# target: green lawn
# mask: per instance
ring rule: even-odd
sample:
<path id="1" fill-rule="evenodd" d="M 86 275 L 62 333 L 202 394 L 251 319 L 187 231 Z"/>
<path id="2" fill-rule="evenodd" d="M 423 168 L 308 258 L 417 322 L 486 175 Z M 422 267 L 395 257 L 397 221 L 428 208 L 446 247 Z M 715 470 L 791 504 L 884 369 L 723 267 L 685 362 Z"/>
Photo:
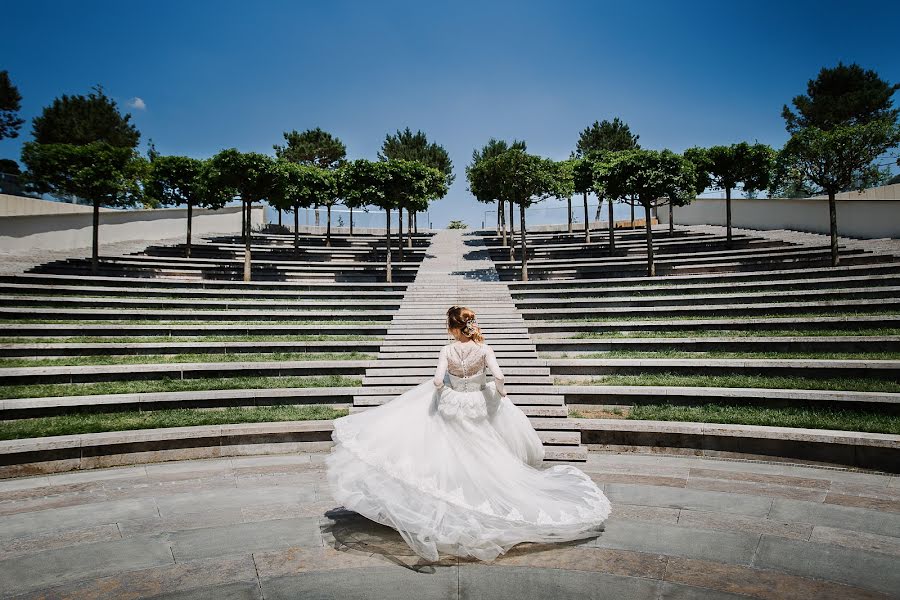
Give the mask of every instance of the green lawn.
<path id="1" fill-rule="evenodd" d="M 667 321 L 718 320 L 739 320 L 751 322 L 755 319 L 830 317 L 881 316 L 895 316 L 900 315 L 900 311 L 892 310 L 856 310 L 839 312 L 831 311 L 795 313 L 787 314 L 767 314 L 747 316 L 739 315 L 671 315 L 661 312 L 659 314 L 627 316 L 619 315 L 583 317 L 560 319 L 547 319 L 546 322 L 574 323 L 648 321 L 652 320 Z"/>
<path id="2" fill-rule="evenodd" d="M 150 364 L 232 362 L 265 362 L 334 360 L 338 361 L 375 359 L 375 355 L 355 352 L 347 353 L 270 353 L 204 354 L 142 355 L 82 356 L 55 358 L 39 358 L 35 359 L 23 358 L 0 359 L 0 368 L 60 366 L 81 366 L 131 364 Z"/>
<path id="3" fill-rule="evenodd" d="M 842 352 L 730 352 L 723 351 L 692 352 L 669 350 L 659 351 L 616 351 L 573 354 L 567 358 L 578 359 L 694 359 L 801 359 L 837 360 L 900 360 L 900 352 L 862 352 L 858 353 Z"/>
<path id="4" fill-rule="evenodd" d="M 900 393 L 900 382 L 882 381 L 870 379 L 835 378 L 821 379 L 798 377 L 757 376 L 753 375 L 682 375 L 667 373 L 647 373 L 638 375 L 612 375 L 599 378 L 580 380 L 558 380 L 559 385 L 640 386 L 697 387 L 753 388 L 782 389 L 831 390 L 874 392 Z"/>
<path id="5" fill-rule="evenodd" d="M 83 344 L 110 343 L 122 344 L 131 343 L 190 342 L 274 342 L 278 341 L 295 342 L 338 341 L 380 341 L 383 337 L 349 334 L 317 335 L 313 334 L 283 335 L 273 335 L 260 334 L 256 335 L 215 335 L 193 336 L 171 336 L 167 335 L 151 336 L 78 336 L 56 337 L 0 337 L 0 344 L 41 344 L 60 343 Z"/>
<path id="6" fill-rule="evenodd" d="M 156 411 L 103 413 L 84 413 L 6 421 L 0 431 L 0 439 L 5 440 L 99 432 L 187 426 L 308 420 L 331 420 L 348 414 L 347 409 L 336 409 L 321 405 L 296 406 L 291 405 L 258 407 L 234 407 L 220 410 L 170 409 Z"/>
<path id="7" fill-rule="evenodd" d="M 864 336 L 869 337 L 900 336 L 900 328 L 878 328 L 849 330 L 833 329 L 797 329 L 765 330 L 714 330 L 668 331 L 664 330 L 650 331 L 636 331 L 586 332 L 574 333 L 570 339 L 617 339 L 640 338 L 684 338 L 717 337 L 751 338 L 762 337 L 819 337 L 842 336 Z"/>
<path id="8" fill-rule="evenodd" d="M 115 394 L 216 390 L 297 388 L 336 387 L 361 387 L 361 378 L 335 375 L 324 376 L 252 377 L 181 379 L 169 379 L 105 382 L 14 385 L 0 387 L 0 399 Z"/>
<path id="9" fill-rule="evenodd" d="M 211 320 L 161 319 L 115 319 L 99 320 L 77 319 L 0 319 L 0 323 L 11 324 L 106 324 L 129 325 L 214 325 L 247 326 L 247 319 L 228 319 L 225 312 L 222 319 Z M 382 325 L 387 328 L 388 321 L 373 321 L 364 319 L 361 314 L 361 319 L 353 320 L 305 320 L 301 319 L 293 320 L 266 320 L 262 322 L 267 326 L 274 325 L 298 325 L 311 326 L 334 325 Z"/>

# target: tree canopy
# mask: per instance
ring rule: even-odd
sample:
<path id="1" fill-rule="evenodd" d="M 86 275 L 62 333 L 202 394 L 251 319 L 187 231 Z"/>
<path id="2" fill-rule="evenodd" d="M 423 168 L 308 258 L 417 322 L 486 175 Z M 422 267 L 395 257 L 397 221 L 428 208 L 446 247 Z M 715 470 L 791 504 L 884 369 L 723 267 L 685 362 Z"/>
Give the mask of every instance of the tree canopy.
<path id="1" fill-rule="evenodd" d="M 275 162 L 270 156 L 253 152 L 243 153 L 233 148 L 221 151 L 206 162 L 202 174 L 202 183 L 209 194 L 219 202 L 227 202 L 238 196 L 245 202 L 255 202 L 267 199 L 273 190 L 275 178 Z"/>
<path id="2" fill-rule="evenodd" d="M 595 121 L 592 125 L 584 129 L 580 134 L 574 154 L 577 157 L 586 157 L 595 151 L 613 151 L 635 149 L 640 147 L 638 143 L 639 136 L 631 133 L 628 125 L 617 117 L 612 120 Z"/>
<path id="3" fill-rule="evenodd" d="M 146 194 L 155 199 L 163 206 L 170 206 L 182 204 L 188 204 L 194 206 L 207 206 L 211 208 L 219 208 L 225 205 L 220 199 L 207 198 L 201 183 L 201 175 L 205 161 L 185 156 L 167 156 L 157 155 L 150 162 L 144 185 Z"/>
<path id="4" fill-rule="evenodd" d="M 338 138 L 318 127 L 301 132 L 294 130 L 290 132 L 284 132 L 285 145 L 273 145 L 277 158 L 299 164 L 312 165 L 326 169 L 334 169 L 341 165 L 346 160 L 346 145 Z"/>
<path id="5" fill-rule="evenodd" d="M 137 147 L 141 135 L 130 121 L 130 114 L 121 115 L 115 101 L 107 96 L 100 85 L 87 95 L 63 96 L 56 98 L 50 106 L 44 108 L 42 114 L 34 118 L 32 124 L 32 131 L 35 142 L 41 144 L 63 144 L 84 145 L 102 141 L 110 146 L 131 149 Z"/>
<path id="6" fill-rule="evenodd" d="M 441 145 L 428 141 L 425 133 L 418 129 L 414 134 L 408 126 L 402 131 L 398 130 L 394 135 L 387 134 L 378 155 L 379 161 L 394 160 L 417 161 L 427 166 L 437 169 L 445 175 L 447 186 L 451 185 L 455 179 L 452 162 L 446 149 Z"/>
<path id="7" fill-rule="evenodd" d="M 4 70 L 0 72 L 0 140 L 7 138 L 17 138 L 20 127 L 25 121 L 18 116 L 18 112 L 21 108 L 21 96 L 17 88 L 11 81 L 9 77 L 8 71 Z"/>

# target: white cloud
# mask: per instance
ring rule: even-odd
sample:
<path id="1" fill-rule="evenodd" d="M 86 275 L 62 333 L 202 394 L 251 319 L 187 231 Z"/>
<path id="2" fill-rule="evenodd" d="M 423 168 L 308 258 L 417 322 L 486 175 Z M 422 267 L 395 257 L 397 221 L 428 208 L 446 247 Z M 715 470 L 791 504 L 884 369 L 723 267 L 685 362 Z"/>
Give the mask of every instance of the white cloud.
<path id="1" fill-rule="evenodd" d="M 146 110 L 146 103 L 142 98 L 138 97 L 134 97 L 126 103 L 128 107 L 138 110 Z"/>

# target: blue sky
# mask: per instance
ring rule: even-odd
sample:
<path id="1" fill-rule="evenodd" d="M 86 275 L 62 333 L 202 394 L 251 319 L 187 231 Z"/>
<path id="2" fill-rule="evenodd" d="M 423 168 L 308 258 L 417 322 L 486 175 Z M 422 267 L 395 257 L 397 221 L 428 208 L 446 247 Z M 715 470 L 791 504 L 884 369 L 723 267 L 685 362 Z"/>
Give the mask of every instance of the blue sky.
<path id="1" fill-rule="evenodd" d="M 85 93 L 98 82 L 123 106 L 140 97 L 143 108 L 127 108 L 142 133 L 142 148 L 149 137 L 163 153 L 206 157 L 226 147 L 270 153 L 284 130 L 324 127 L 345 141 L 350 158 L 374 158 L 386 133 L 408 126 L 420 130 L 449 150 L 458 176 L 448 196 L 434 205 L 431 219 L 437 227 L 456 217 L 479 225 L 484 207 L 467 194 L 464 170 L 473 149 L 492 137 L 526 139 L 531 152 L 564 159 L 574 147 L 579 131 L 594 121 L 619 117 L 628 122 L 644 147 L 672 149 L 755 140 L 779 146 L 787 139 L 779 111 L 824 66 L 855 61 L 892 82 L 900 81 L 900 47 L 896 35 L 900 3 L 893 1 L 828 1 L 602 2 L 598 1 L 428 2 L 167 1 L 141 3 L 88 0 L 82 2 L 2 0 L 3 34 L 0 38 L 0 69 L 7 69 L 23 96 L 22 116 L 29 120 L 18 140 L 0 140 L 0 157 L 18 158 L 20 144 L 30 138 L 30 120 L 57 95 Z"/>

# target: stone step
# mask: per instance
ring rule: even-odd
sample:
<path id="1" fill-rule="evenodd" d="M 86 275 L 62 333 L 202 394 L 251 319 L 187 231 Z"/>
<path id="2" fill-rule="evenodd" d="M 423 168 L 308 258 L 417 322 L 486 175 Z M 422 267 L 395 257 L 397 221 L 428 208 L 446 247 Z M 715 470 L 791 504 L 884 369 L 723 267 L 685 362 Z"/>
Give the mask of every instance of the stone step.
<path id="1" fill-rule="evenodd" d="M 291 353 L 352 352 L 377 353 L 381 341 L 276 342 L 177 342 L 155 343 L 100 343 L 0 344 L 0 357 L 45 357 L 102 356 L 163 355 L 184 354 L 220 354 L 227 355 L 253 353 Z"/>
<path id="2" fill-rule="evenodd" d="M 392 311 L 325 311 L 321 310 L 303 311 L 299 310 L 291 311 L 211 310 L 153 310 L 121 309 L 114 311 L 102 309 L 54 308 L 24 307 L 0 307 L 0 319 L 49 319 L 72 320 L 82 319 L 91 320 L 227 320 L 308 320 L 389 321 L 392 316 Z"/>
<path id="3" fill-rule="evenodd" d="M 582 352 L 674 351 L 693 352 L 722 351 L 745 352 L 895 352 L 900 351 L 900 336 L 818 336 L 796 337 L 755 337 L 746 338 L 724 337 L 671 338 L 597 339 L 536 339 L 537 352 L 567 353 Z"/>
<path id="4" fill-rule="evenodd" d="M 340 324 L 298 325 L 281 323 L 270 325 L 246 324 L 237 322 L 221 324 L 184 324 L 180 323 L 138 324 L 66 324 L 62 323 L 30 324 L 3 323 L 5 336 L 65 337 L 76 336 L 114 336 L 118 337 L 157 336 L 164 338 L 168 336 L 256 335 L 260 336 L 283 335 L 356 335 L 380 337 L 387 332 L 388 322 L 373 324 L 368 323 Z"/>
<path id="5" fill-rule="evenodd" d="M 121 310 L 126 309 L 157 310 L 169 309 L 216 310 L 222 311 L 263 309 L 267 310 L 294 311 L 304 310 L 323 311 L 335 310 L 336 306 L 343 311 L 395 311 L 399 306 L 399 300 L 358 300 L 348 296 L 340 302 L 332 300 L 316 300 L 306 299 L 294 301 L 280 301 L 273 299 L 222 300 L 210 299 L 117 298 L 78 297 L 28 296 L 13 296 L 0 294 L 0 307 L 24 307 L 43 306 L 64 308 L 79 308 Z"/>
<path id="6" fill-rule="evenodd" d="M 434 368 L 428 370 L 422 368 L 420 375 L 398 375 L 394 374 L 388 375 L 367 375 L 363 377 L 362 383 L 364 387 L 375 386 L 415 385 L 422 382 L 424 378 L 434 374 Z M 508 384 L 523 385 L 548 385 L 553 382 L 550 377 L 546 375 L 505 375 L 505 380 Z M 0 382 L 4 381 L 1 374 L 0 376 Z M 353 371 L 354 375 L 358 371 Z"/>
<path id="7" fill-rule="evenodd" d="M 545 453 L 544 462 L 585 462 L 588 458 L 588 448 L 582 445 L 577 446 L 545 446 Z"/>
<path id="8" fill-rule="evenodd" d="M 571 446 L 580 447 L 581 439 L 581 435 L 580 431 L 567 431 L 536 429 L 537 433 L 543 444 L 551 446 L 563 446 L 561 447 Z"/>
<path id="9" fill-rule="evenodd" d="M 593 333 L 635 331 L 692 331 L 715 330 L 750 331 L 780 330 L 804 328 L 846 330 L 900 327 L 900 315 L 870 315 L 848 314 L 844 316 L 762 317 L 708 319 L 629 320 L 587 321 L 548 321 L 538 320 L 529 322 L 529 330 L 538 339 L 551 334 Z"/>
<path id="10" fill-rule="evenodd" d="M 389 291 L 344 288 L 304 290 L 218 289 L 174 287 L 120 287 L 108 285 L 67 285 L 44 283 L 6 283 L 0 280 L 0 293 L 10 295 L 22 295 L 29 294 L 40 295 L 52 293 L 54 297 L 77 296 L 126 296 L 130 298 L 143 297 L 151 298 L 156 296 L 186 298 L 207 298 L 212 299 L 224 297 L 232 298 L 263 299 L 295 298 L 300 299 L 343 299 L 348 297 L 373 300 L 396 300 L 398 305 L 403 296 L 403 290 Z"/>

